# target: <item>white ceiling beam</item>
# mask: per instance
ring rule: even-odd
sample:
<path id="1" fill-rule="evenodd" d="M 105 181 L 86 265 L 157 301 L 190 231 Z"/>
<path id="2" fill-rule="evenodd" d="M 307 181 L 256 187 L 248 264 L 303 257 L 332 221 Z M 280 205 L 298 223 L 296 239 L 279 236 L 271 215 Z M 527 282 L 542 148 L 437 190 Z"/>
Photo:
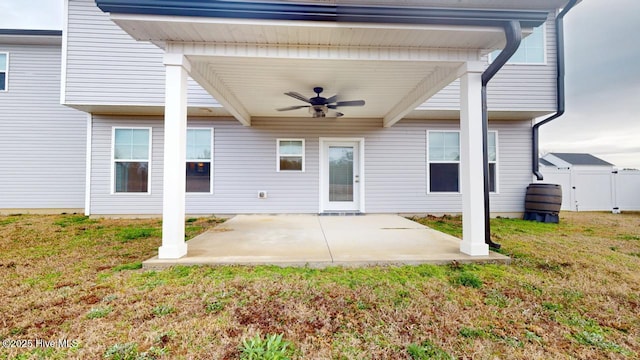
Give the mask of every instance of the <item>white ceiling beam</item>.
<path id="1" fill-rule="evenodd" d="M 462 62 L 479 60 L 481 55 L 478 49 L 422 48 L 396 47 L 360 47 L 338 46 L 290 45 L 243 44 L 191 43 L 177 43 L 173 42 L 166 45 L 168 52 L 182 53 L 191 58 L 198 57 L 235 57 L 258 58 L 301 59 L 326 60 L 360 60 L 383 61 L 418 61 L 441 62 Z"/>
<path id="2" fill-rule="evenodd" d="M 426 77 L 413 89 L 408 93 L 387 113 L 383 119 L 383 126 L 388 128 L 392 126 L 403 118 L 409 113 L 414 110 L 446 86 L 459 77 L 458 67 L 437 67 L 431 74 Z"/>
<path id="3" fill-rule="evenodd" d="M 202 63 L 192 62 L 191 77 L 207 91 L 244 126 L 251 126 L 251 117 L 249 113 L 239 100 L 236 97 L 227 87 L 215 72 L 208 64 Z"/>

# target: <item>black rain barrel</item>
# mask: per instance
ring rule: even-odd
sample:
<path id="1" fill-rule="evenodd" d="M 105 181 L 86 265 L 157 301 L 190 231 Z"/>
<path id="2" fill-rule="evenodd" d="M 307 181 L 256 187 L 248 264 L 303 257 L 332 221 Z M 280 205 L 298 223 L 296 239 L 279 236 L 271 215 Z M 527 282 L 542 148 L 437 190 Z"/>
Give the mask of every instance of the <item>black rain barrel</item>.
<path id="1" fill-rule="evenodd" d="M 531 183 L 527 188 L 525 200 L 525 210 L 524 219 L 542 222 L 559 223 L 559 216 L 562 200 L 562 190 L 559 184 Z"/>

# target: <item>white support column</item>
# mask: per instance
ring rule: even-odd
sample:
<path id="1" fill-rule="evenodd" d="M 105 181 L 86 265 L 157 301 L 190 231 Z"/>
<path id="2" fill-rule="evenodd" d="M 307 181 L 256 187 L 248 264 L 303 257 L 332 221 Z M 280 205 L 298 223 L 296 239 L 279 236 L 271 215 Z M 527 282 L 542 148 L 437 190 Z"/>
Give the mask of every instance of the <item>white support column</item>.
<path id="1" fill-rule="evenodd" d="M 483 154 L 481 77 L 484 68 L 477 63 L 468 63 L 463 67 L 460 81 L 460 138 L 461 144 L 460 165 L 461 169 L 460 173 L 461 191 L 463 202 L 463 239 L 460 246 L 461 252 L 473 256 L 489 255 L 489 248 L 484 239 L 485 232 L 484 215 Z"/>
<path id="2" fill-rule="evenodd" d="M 185 230 L 186 142 L 187 112 L 187 81 L 190 64 L 184 55 L 166 53 L 164 59 L 166 76 L 165 95 L 164 140 L 163 205 L 163 222 L 162 245 L 159 249 L 158 258 L 163 259 L 177 259 L 187 254 L 187 245 L 184 240 Z"/>

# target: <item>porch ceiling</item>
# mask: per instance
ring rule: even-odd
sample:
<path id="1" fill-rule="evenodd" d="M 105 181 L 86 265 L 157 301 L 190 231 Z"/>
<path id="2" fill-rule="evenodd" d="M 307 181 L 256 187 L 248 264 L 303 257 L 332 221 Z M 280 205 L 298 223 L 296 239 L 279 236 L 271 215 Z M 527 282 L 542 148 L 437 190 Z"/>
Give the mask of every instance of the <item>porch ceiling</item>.
<path id="1" fill-rule="evenodd" d="M 341 100 L 365 100 L 366 105 L 362 107 L 343 107 L 337 110 L 345 114 L 345 118 L 381 118 L 386 127 L 392 125 L 458 77 L 459 68 L 467 62 L 477 62 L 489 51 L 501 48 L 505 40 L 502 29 L 494 27 L 402 24 L 352 23 L 184 17 L 171 17 L 148 15 L 112 14 L 112 20 L 138 40 L 151 41 L 169 53 L 185 54 L 191 63 L 191 76 L 210 93 L 243 124 L 250 125 L 251 117 L 293 117 L 310 116 L 306 108 L 284 112 L 277 111 L 278 108 L 306 104 L 283 94 L 290 91 L 298 92 L 307 97 L 315 96 L 312 89 L 318 86 L 325 88 L 321 96 L 328 97 L 338 94 Z"/>

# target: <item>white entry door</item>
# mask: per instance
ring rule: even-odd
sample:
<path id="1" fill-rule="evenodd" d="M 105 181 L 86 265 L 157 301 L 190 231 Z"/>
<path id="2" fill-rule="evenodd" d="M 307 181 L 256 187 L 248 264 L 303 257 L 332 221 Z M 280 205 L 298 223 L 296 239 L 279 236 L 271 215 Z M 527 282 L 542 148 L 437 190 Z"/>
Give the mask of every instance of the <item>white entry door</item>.
<path id="1" fill-rule="evenodd" d="M 362 140 L 343 139 L 337 139 L 325 140 L 321 139 L 321 152 L 322 156 L 321 163 L 321 212 L 334 211 L 363 211 L 361 202 L 363 178 L 361 163 L 361 157 Z"/>

